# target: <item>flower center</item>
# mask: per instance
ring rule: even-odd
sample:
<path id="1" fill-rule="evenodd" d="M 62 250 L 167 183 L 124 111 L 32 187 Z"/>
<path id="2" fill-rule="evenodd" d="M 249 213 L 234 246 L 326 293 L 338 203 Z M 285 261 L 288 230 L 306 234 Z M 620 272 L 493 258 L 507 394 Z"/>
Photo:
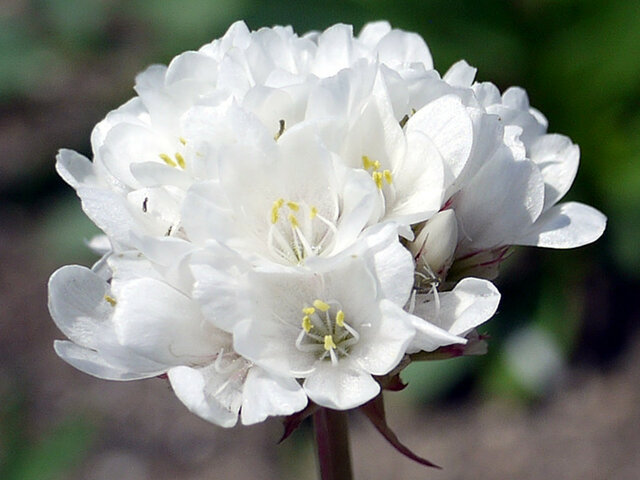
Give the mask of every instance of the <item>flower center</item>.
<path id="1" fill-rule="evenodd" d="M 364 170 L 371 174 L 371 177 L 375 184 L 381 197 L 384 201 L 385 209 L 389 206 L 393 205 L 396 201 L 397 196 L 392 172 L 388 169 L 383 169 L 379 160 L 371 160 L 369 156 L 363 154 L 362 159 L 362 163 Z"/>
<path id="2" fill-rule="evenodd" d="M 312 306 L 305 306 L 302 310 L 301 330 L 296 340 L 296 346 L 300 351 L 313 353 L 321 360 L 329 359 L 333 365 L 337 365 L 339 358 L 347 356 L 351 347 L 359 341 L 360 335 L 346 321 L 345 315 L 339 302 L 332 300 L 327 302 L 317 299 L 312 302 Z"/>
<path id="3" fill-rule="evenodd" d="M 270 211 L 270 227 L 268 233 L 268 246 L 270 251 L 287 262 L 299 265 L 304 263 L 305 258 L 319 255 L 324 251 L 330 250 L 334 246 L 337 228 L 334 222 L 328 219 L 320 213 L 318 208 L 303 202 L 296 202 L 280 198 L 274 202 Z"/>
<path id="4" fill-rule="evenodd" d="M 186 162 L 184 157 L 181 152 L 176 152 L 172 157 L 166 153 L 161 153 L 157 156 L 167 165 L 175 168 L 180 167 L 180 169 L 185 170 L 186 168 Z M 179 137 L 179 141 L 182 146 L 186 146 L 186 141 L 183 137 Z"/>
<path id="5" fill-rule="evenodd" d="M 364 155 L 362 157 L 363 168 L 370 173 L 378 189 L 382 190 L 385 184 L 390 186 L 392 184 L 393 178 L 391 171 L 387 169 L 381 170 L 381 165 L 379 161 L 375 160 L 376 161 L 371 160 L 368 156 Z"/>

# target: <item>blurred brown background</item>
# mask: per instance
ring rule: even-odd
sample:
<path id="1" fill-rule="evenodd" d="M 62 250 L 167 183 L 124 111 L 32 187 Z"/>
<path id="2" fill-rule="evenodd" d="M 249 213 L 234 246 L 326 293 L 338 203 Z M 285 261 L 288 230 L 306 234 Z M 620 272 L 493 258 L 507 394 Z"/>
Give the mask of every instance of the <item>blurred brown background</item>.
<path id="1" fill-rule="evenodd" d="M 316 479 L 308 425 L 278 446 L 281 426 L 276 418 L 254 427 L 222 430 L 189 414 L 162 380 L 120 383 L 97 380 L 72 369 L 54 355 L 51 342 L 60 337 L 46 309 L 46 283 L 51 271 L 68 262 L 89 265 L 95 260 L 83 244 L 96 230 L 83 215 L 73 191 L 54 174 L 54 155 L 59 147 L 73 148 L 90 156 L 89 136 L 94 123 L 131 96 L 134 75 L 150 63 L 165 63 L 178 53 L 219 37 L 233 20 L 244 18 L 251 28 L 289 23 L 300 33 L 339 22 L 353 23 L 357 31 L 366 21 L 386 18 L 396 27 L 420 32 L 428 42 L 441 73 L 461 57 L 479 68 L 478 80 L 490 80 L 502 88 L 516 84 L 526 88 L 533 104 L 549 117 L 551 131 L 567 134 L 582 147 L 582 166 L 569 197 L 594 205 L 609 216 L 608 232 L 595 245 L 565 252 L 520 249 L 506 265 L 498 282 L 504 298 L 498 314 L 485 329 L 492 337 L 489 356 L 413 365 L 404 375 L 411 385 L 403 392 L 389 395 L 389 421 L 402 440 L 421 454 L 446 468 L 442 471 L 427 470 L 395 453 L 361 417 L 353 416 L 352 445 L 356 478 L 513 479 L 636 479 L 640 470 L 640 341 L 638 293 L 640 268 L 640 3 L 635 0 L 601 2 L 593 0 L 427 1 L 344 0 L 340 2 L 229 0 L 1 0 L 0 15 L 0 478 L 8 480 L 88 479 L 107 480 L 252 478 Z"/>

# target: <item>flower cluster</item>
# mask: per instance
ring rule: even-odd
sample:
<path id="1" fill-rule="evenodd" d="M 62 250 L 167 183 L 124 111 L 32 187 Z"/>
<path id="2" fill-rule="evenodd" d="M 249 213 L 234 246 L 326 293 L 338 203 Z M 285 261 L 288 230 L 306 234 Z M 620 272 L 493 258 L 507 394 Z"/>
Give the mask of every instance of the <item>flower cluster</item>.
<path id="1" fill-rule="evenodd" d="M 69 150 L 59 151 L 57 172 L 76 190 L 86 214 L 105 234 L 89 244 L 104 256 L 92 268 L 65 266 L 50 277 L 49 304 L 53 319 L 69 340 L 54 343 L 57 354 L 78 369 L 104 379 L 129 380 L 166 375 L 179 399 L 195 414 L 224 427 L 260 422 L 269 416 L 292 415 L 310 403 L 341 410 L 356 408 L 379 395 L 383 378 L 397 372 L 417 353 L 478 342 L 475 328 L 494 314 L 500 295 L 490 281 L 511 245 L 569 248 L 595 241 L 604 230 L 605 217 L 589 206 L 573 202 L 557 204 L 573 182 L 579 162 L 579 149 L 565 136 L 548 133 L 544 116 L 530 106 L 524 90 L 511 88 L 501 94 L 493 84 L 474 82 L 475 70 L 462 60 L 441 77 L 434 69 L 427 45 L 419 35 L 392 29 L 385 21 L 366 25 L 355 38 L 349 25 L 336 25 L 323 32 L 297 36 L 290 28 L 274 27 L 251 32 L 239 21 L 219 40 L 176 57 L 168 66 L 152 66 L 135 79 L 137 96 L 107 115 L 92 133 L 93 160 Z"/>

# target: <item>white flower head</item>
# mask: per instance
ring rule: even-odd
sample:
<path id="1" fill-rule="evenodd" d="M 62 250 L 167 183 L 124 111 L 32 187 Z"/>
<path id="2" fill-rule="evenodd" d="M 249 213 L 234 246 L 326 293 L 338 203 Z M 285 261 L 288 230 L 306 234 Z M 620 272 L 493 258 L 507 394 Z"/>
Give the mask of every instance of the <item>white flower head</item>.
<path id="1" fill-rule="evenodd" d="M 177 396 L 192 412 L 218 425 L 249 424 L 300 411 L 310 402 L 341 410 L 359 407 L 379 395 L 383 376 L 394 377 L 412 355 L 466 343 L 496 310 L 500 296 L 492 283 L 468 275 L 491 277 L 513 244 L 566 248 L 587 244 L 602 235 L 606 219 L 595 209 L 575 202 L 559 203 L 576 175 L 580 151 L 566 136 L 547 133 L 546 118 L 530 106 L 524 90 L 512 88 L 501 94 L 493 84 L 474 82 L 475 69 L 460 61 L 442 77 L 433 68 L 430 51 L 420 35 L 393 29 L 385 22 L 368 23 L 356 37 L 351 26 L 340 24 L 300 36 L 289 27 L 264 28 L 254 32 L 238 21 L 220 38 L 195 51 L 180 54 L 166 66 L 154 65 L 136 77 L 136 97 L 107 115 L 91 133 L 92 160 L 64 148 L 57 157 L 57 171 L 76 191 L 87 214 L 105 234 L 90 245 L 105 256 L 91 269 L 68 265 L 52 275 L 48 289 L 51 316 L 69 340 L 56 342 L 56 352 L 71 365 L 100 378 L 127 380 L 166 374 Z"/>

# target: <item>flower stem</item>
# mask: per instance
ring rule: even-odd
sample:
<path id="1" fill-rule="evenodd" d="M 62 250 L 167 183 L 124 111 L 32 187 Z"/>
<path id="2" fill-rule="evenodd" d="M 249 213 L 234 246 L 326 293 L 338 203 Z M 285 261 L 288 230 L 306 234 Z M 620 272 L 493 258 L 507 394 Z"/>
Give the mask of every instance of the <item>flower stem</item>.
<path id="1" fill-rule="evenodd" d="M 348 420 L 346 411 L 340 411 L 324 408 L 320 408 L 313 416 L 313 421 L 316 444 L 318 463 L 320 470 L 321 480 L 352 480 L 352 473 L 348 433 Z"/>

